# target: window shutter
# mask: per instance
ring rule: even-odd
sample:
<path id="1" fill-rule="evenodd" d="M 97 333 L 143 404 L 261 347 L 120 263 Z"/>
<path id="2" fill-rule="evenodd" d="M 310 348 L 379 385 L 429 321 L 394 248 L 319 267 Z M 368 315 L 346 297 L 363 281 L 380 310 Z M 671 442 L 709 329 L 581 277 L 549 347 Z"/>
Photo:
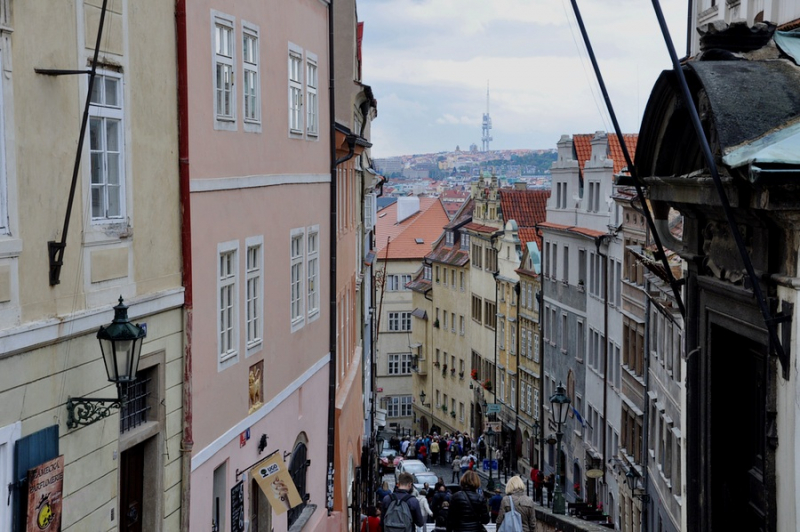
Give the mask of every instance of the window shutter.
<path id="1" fill-rule="evenodd" d="M 15 530 L 26 530 L 27 501 L 27 476 L 28 470 L 59 456 L 59 434 L 58 425 L 53 425 L 16 441 L 14 447 L 14 476 L 15 482 L 14 507 L 14 518 Z"/>

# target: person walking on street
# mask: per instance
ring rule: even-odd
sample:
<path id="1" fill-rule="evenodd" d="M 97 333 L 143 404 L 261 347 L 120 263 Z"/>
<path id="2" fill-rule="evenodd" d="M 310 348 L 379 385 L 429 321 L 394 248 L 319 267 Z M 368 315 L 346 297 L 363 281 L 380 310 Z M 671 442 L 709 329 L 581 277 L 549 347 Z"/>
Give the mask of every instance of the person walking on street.
<path id="1" fill-rule="evenodd" d="M 398 476 L 397 483 L 394 492 L 384 497 L 381 506 L 381 512 L 385 520 L 390 517 L 387 513 L 390 505 L 396 501 L 407 505 L 411 515 L 414 526 L 420 527 L 425 525 L 426 521 L 422 514 L 419 501 L 412 495 L 413 485 L 413 477 L 410 473 L 404 472 Z M 386 526 L 387 521 L 384 521 L 382 525 Z"/>
<path id="2" fill-rule="evenodd" d="M 461 474 L 462 474 L 461 469 L 461 458 L 457 455 L 453 458 L 452 467 L 452 475 L 451 482 L 454 483 L 458 482 Z"/>
<path id="3" fill-rule="evenodd" d="M 434 439 L 431 443 L 430 450 L 431 465 L 439 465 L 439 461 L 440 447 L 438 439 Z"/>
<path id="4" fill-rule="evenodd" d="M 448 516 L 446 528 L 447 532 L 482 532 L 486 529 L 482 526 L 490 522 L 489 513 L 485 500 L 479 495 L 477 491 L 481 484 L 480 477 L 473 471 L 468 471 L 462 477 L 460 481 L 461 490 L 452 496 Z"/>
<path id="5" fill-rule="evenodd" d="M 525 486 L 521 478 L 517 474 L 508 481 L 506 488 L 506 495 L 502 500 L 496 522 L 498 529 L 503 522 L 506 513 L 511 511 L 511 503 L 509 499 L 513 500 L 514 510 L 520 514 L 523 528 L 523 532 L 535 532 L 536 526 L 535 510 L 533 501 L 531 497 L 525 495 Z"/>
<path id="6" fill-rule="evenodd" d="M 434 514 L 429 505 L 427 498 L 428 491 L 424 489 L 417 494 L 417 499 L 419 503 L 421 512 L 426 522 L 433 522 L 433 518 Z M 423 531 L 424 529 L 424 525 L 417 528 L 418 532 Z M 416 490 L 413 492 L 416 493 Z"/>
<path id="7" fill-rule="evenodd" d="M 489 506 L 491 522 L 496 523 L 497 518 L 499 513 L 501 502 L 503 498 L 499 489 L 497 489 L 489 500 L 488 502 Z"/>

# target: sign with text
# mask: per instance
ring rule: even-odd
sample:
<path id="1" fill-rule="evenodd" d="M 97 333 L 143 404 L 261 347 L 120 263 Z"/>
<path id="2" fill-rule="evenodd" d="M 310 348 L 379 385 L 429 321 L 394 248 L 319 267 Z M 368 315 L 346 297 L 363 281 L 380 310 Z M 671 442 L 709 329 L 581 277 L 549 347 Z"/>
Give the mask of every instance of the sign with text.
<path id="1" fill-rule="evenodd" d="M 491 429 L 496 433 L 497 433 L 501 432 L 502 428 L 502 422 L 498 421 L 493 422 L 487 421 L 485 424 L 484 431 L 488 431 L 489 428 L 493 428 Z"/>
<path id="2" fill-rule="evenodd" d="M 496 414 L 501 412 L 501 405 L 498 403 L 488 403 L 486 413 L 489 414 Z"/>
<path id="3" fill-rule="evenodd" d="M 231 490 L 231 532 L 245 532 L 245 527 L 244 493 L 244 485 L 243 481 L 239 481 Z"/>
<path id="4" fill-rule="evenodd" d="M 279 454 L 275 453 L 257 465 L 252 470 L 252 474 L 262 491 L 269 501 L 274 511 L 279 515 L 303 502 L 296 488 L 283 460 Z"/>
<path id="5" fill-rule="evenodd" d="M 63 475 L 64 467 L 64 456 L 62 455 L 28 471 L 28 507 L 26 523 L 26 532 L 61 532 Z"/>

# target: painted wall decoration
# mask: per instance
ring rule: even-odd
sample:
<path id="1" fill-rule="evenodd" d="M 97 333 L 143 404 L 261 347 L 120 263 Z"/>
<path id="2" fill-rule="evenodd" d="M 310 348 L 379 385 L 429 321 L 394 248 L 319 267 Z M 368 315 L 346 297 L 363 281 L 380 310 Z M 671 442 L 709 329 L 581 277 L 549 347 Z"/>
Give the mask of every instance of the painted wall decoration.
<path id="1" fill-rule="evenodd" d="M 248 385 L 249 389 L 249 413 L 251 414 L 263 405 L 263 360 L 258 362 L 249 368 L 249 381 Z"/>

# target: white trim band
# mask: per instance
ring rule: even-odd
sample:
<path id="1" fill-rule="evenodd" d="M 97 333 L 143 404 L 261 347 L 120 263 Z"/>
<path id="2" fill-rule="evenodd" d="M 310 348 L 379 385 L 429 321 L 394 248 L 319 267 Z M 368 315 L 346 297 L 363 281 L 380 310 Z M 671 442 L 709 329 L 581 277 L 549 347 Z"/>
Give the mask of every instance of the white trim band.
<path id="1" fill-rule="evenodd" d="M 227 445 L 238 438 L 240 434 L 263 419 L 299 389 L 317 373 L 328 365 L 331 353 L 327 353 L 296 379 L 258 410 L 237 423 L 192 457 L 191 470 L 193 472 L 214 456 Z"/>
<path id="2" fill-rule="evenodd" d="M 234 190 L 282 185 L 309 184 L 313 184 L 330 183 L 331 178 L 330 174 L 274 174 L 272 175 L 257 175 L 201 179 L 192 179 L 190 183 L 190 193 L 211 192 L 229 190 Z"/>

